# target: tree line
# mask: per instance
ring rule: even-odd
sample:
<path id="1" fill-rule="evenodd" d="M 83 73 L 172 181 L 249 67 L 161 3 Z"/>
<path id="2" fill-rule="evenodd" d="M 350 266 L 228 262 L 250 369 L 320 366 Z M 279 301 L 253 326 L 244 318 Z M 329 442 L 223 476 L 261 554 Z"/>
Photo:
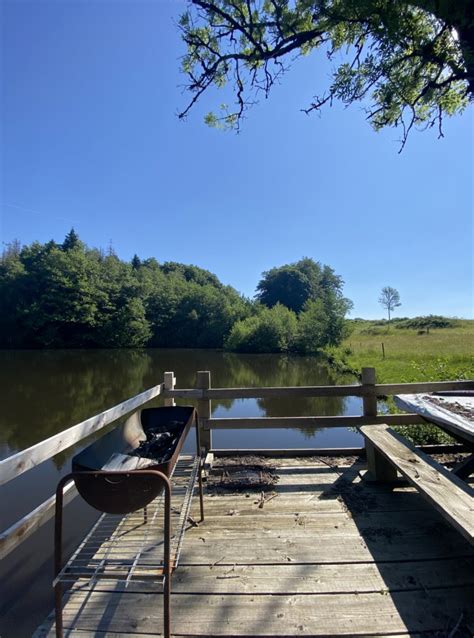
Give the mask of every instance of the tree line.
<path id="1" fill-rule="evenodd" d="M 343 281 L 331 268 L 308 258 L 266 271 L 258 284 L 256 299 L 249 300 L 232 287 L 222 284 L 215 274 L 196 266 L 172 262 L 159 263 L 155 258 L 141 260 L 136 254 L 130 262 L 123 261 L 113 252 L 89 248 L 72 229 L 62 242 L 33 243 L 24 247 L 15 241 L 6 246 L 0 259 L 0 297 L 3 306 L 0 316 L 0 348 L 126 348 L 159 347 L 222 348 L 243 352 L 315 352 L 327 346 L 338 345 L 347 333 L 345 317 L 352 304 L 342 294 Z"/>

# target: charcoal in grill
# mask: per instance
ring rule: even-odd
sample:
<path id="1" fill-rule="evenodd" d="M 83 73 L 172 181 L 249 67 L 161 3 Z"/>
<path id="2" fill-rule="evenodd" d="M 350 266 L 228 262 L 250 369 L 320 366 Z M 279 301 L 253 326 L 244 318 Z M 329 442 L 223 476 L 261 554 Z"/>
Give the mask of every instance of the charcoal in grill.
<path id="1" fill-rule="evenodd" d="M 160 463 L 167 459 L 170 455 L 175 447 L 179 438 L 179 435 L 169 432 L 152 433 L 154 432 L 148 434 L 146 441 L 142 441 L 138 447 L 129 455 L 136 456 L 155 460 Z"/>

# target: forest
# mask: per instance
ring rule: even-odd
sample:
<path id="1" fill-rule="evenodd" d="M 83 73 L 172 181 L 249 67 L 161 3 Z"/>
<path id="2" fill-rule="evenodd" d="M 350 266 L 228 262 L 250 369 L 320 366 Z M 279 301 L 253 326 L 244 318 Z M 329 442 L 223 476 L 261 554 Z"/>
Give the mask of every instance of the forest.
<path id="1" fill-rule="evenodd" d="M 345 318 L 352 305 L 343 295 L 343 281 L 330 267 L 308 258 L 263 272 L 254 300 L 246 298 L 232 287 L 221 283 L 216 275 L 197 266 L 173 262 L 160 263 L 154 258 L 140 259 L 136 254 L 130 262 L 122 261 L 114 252 L 88 247 L 72 228 L 61 244 L 53 241 L 22 246 L 18 241 L 6 245 L 0 259 L 0 297 L 3 306 L 0 316 L 0 348 L 131 348 L 154 347 L 221 348 L 238 352 L 284 352 L 315 353 L 328 346 L 338 345 L 348 335 L 348 323 Z"/>

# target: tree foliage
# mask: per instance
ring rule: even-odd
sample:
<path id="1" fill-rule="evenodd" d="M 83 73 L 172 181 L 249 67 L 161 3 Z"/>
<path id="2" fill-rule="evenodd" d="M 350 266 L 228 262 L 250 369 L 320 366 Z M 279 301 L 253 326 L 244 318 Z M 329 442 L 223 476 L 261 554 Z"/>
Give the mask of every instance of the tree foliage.
<path id="1" fill-rule="evenodd" d="M 66 236 L 64 240 L 62 245 L 62 249 L 66 251 L 71 250 L 75 248 L 83 246 L 83 245 L 76 232 L 73 227 Z"/>
<path id="2" fill-rule="evenodd" d="M 142 347 L 148 345 L 172 347 L 221 347 L 234 322 L 248 315 L 250 304 L 232 288 L 224 286 L 215 275 L 195 266 L 174 263 L 161 265 L 154 259 L 142 261 L 135 255 L 130 264 L 122 261 L 112 252 L 104 256 L 102 252 L 86 247 L 73 229 L 61 244 L 50 242 L 43 244 L 35 243 L 21 248 L 17 243 L 7 246 L 0 261 L 0 296 L 4 304 L 0 316 L 0 347 L 60 348 L 65 347 Z"/>
<path id="3" fill-rule="evenodd" d="M 263 273 L 262 277 L 257 286 L 257 300 L 270 308 L 279 302 L 298 314 L 308 301 L 324 300 L 332 295 L 337 299 L 343 299 L 342 292 L 343 281 L 329 266 L 321 264 L 306 256 L 297 262 L 273 268 Z M 351 302 L 345 299 L 346 307 L 343 315 L 351 308 Z"/>
<path id="4" fill-rule="evenodd" d="M 240 352 L 271 353 L 284 353 L 292 350 L 297 329 L 297 318 L 294 312 L 281 304 L 277 304 L 270 308 L 262 307 L 258 313 L 244 320 L 235 323 L 225 343 L 225 347 L 229 350 Z"/>
<path id="5" fill-rule="evenodd" d="M 182 14 L 179 25 L 187 50 L 181 66 L 187 77 L 191 100 L 179 116 L 184 117 L 204 92 L 212 86 L 221 88 L 228 83 L 233 87 L 234 105 L 222 104 L 220 114 L 210 113 L 206 119 L 210 125 L 238 128 L 244 113 L 262 94 L 267 97 L 272 87 L 289 68 L 295 57 L 323 49 L 335 66 L 329 86 L 325 89 L 315 88 L 320 93 L 303 109 L 309 113 L 336 99 L 347 105 L 362 100 L 366 108 L 368 121 L 377 130 L 387 126 L 402 127 L 403 145 L 412 126 L 427 127 L 436 126 L 442 136 L 442 118 L 462 111 L 474 94 L 474 3 L 470 0 L 284 0 L 189 0 L 187 10 Z"/>
<path id="6" fill-rule="evenodd" d="M 299 316 L 299 320 L 296 349 L 300 352 L 305 354 L 314 353 L 328 346 L 338 346 L 349 333 L 349 325 L 345 318 L 347 311 L 346 299 L 336 297 L 334 294 L 324 299 L 319 299 L 315 301 L 308 301 L 303 311 Z"/>
<path id="7" fill-rule="evenodd" d="M 311 295 L 311 285 L 307 276 L 303 273 L 294 265 L 285 265 L 263 273 L 263 277 L 257 285 L 257 297 L 260 302 L 268 307 L 272 307 L 278 304 L 282 304 L 294 312 L 300 312 L 304 305 Z"/>
<path id="8" fill-rule="evenodd" d="M 262 278 L 257 287 L 257 300 L 261 305 L 256 314 L 234 325 L 225 343 L 227 349 L 242 352 L 296 352 L 304 354 L 315 353 L 329 346 L 338 346 L 349 331 L 345 317 L 352 307 L 352 302 L 342 295 L 342 280 L 329 266 L 323 265 L 309 258 L 303 258 L 297 262 L 277 267 L 263 273 Z"/>

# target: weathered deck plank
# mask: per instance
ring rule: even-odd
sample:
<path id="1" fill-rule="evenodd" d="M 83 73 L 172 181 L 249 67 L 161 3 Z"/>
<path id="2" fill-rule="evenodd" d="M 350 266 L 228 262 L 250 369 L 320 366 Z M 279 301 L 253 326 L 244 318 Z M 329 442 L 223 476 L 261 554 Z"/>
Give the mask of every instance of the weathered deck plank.
<path id="1" fill-rule="evenodd" d="M 211 495 L 205 497 L 206 519 L 203 525 L 188 530 L 172 587 L 172 636 L 223 636 L 371 636 L 412 637 L 430 632 L 446 635 L 458 624 L 467 636 L 474 628 L 474 549 L 410 488 L 391 489 L 359 482 L 360 464 L 334 469 L 313 459 L 297 460 L 274 460 L 280 479 L 274 491 L 278 495 L 259 509 L 259 493 Z M 101 581 L 92 586 L 80 581 L 73 588 L 64 607 L 65 636 L 111 638 L 157 636 L 162 632 L 162 599 L 159 586 L 149 581 L 132 583 L 124 593 L 114 581 Z M 53 635 L 52 618 L 37 631 L 36 638 Z M 160 545 L 148 553 L 150 568 L 161 553 Z M 131 545 L 140 534 L 136 529 L 127 537 Z"/>
<path id="2" fill-rule="evenodd" d="M 110 631 L 96 631 L 92 632 L 85 630 L 79 630 L 75 629 L 73 630 L 69 630 L 67 634 L 68 638 L 128 638 L 132 637 L 143 638 L 156 638 L 157 633 L 127 632 L 129 633 Z M 422 634 L 418 633 L 406 632 L 402 634 L 390 634 L 390 638 L 427 638 L 427 633 Z M 385 633 L 381 634 L 377 633 L 375 634 L 371 634 L 370 638 L 386 638 L 387 634 Z M 266 636 L 266 638 L 273 638 L 270 636 Z"/>
<path id="3" fill-rule="evenodd" d="M 469 613 L 474 595 L 474 587 L 461 587 L 426 591 L 422 590 L 414 591 L 336 594 L 283 595 L 229 594 L 225 595 L 175 594 L 172 601 L 173 636 L 266 636 L 311 635 L 315 636 L 340 635 L 366 635 L 370 633 L 390 633 L 408 631 L 443 631 L 450 622 L 454 624 L 462 613 L 465 617 Z M 160 634 L 162 621 L 160 596 L 153 594 L 130 594 L 122 595 L 100 592 L 96 593 L 78 593 L 72 596 L 64 612 L 64 627 L 74 627 L 80 617 L 80 627 L 89 631 L 144 632 Z"/>
<path id="4" fill-rule="evenodd" d="M 173 577 L 173 592 L 184 594 L 225 594 L 238 592 L 248 594 L 280 594 L 289 592 L 296 594 L 363 593 L 376 593 L 401 590 L 410 591 L 438 589 L 442 583 L 442 588 L 468 586 L 474 586 L 474 557 L 466 559 L 460 566 L 458 559 L 450 559 L 401 563 L 397 562 L 377 565 L 375 563 L 303 564 L 284 563 L 268 565 L 232 565 L 180 566 Z M 156 591 L 156 585 L 151 582 L 137 582 L 130 585 L 135 593 L 148 593 Z M 94 586 L 94 591 L 113 591 L 115 586 L 100 581 Z M 74 586 L 75 591 L 88 590 L 90 586 L 86 583 Z"/>
<path id="5" fill-rule="evenodd" d="M 226 515 L 232 510 L 237 510 L 240 516 L 246 516 L 258 518 L 273 513 L 277 516 L 281 514 L 302 513 L 306 512 L 319 513 L 343 512 L 346 508 L 342 497 L 336 493 L 331 494 L 328 489 L 327 493 L 319 494 L 315 493 L 287 496 L 279 492 L 278 497 L 266 503 L 263 509 L 258 508 L 258 498 L 253 494 L 246 498 L 245 495 L 222 496 L 206 500 L 207 511 L 211 516 Z M 432 508 L 428 504 L 420 500 L 415 489 L 402 491 L 396 490 L 389 493 L 379 490 L 374 484 L 366 500 L 370 505 L 370 511 L 375 512 L 428 511 Z M 197 515 L 198 510 L 193 508 Z"/>

